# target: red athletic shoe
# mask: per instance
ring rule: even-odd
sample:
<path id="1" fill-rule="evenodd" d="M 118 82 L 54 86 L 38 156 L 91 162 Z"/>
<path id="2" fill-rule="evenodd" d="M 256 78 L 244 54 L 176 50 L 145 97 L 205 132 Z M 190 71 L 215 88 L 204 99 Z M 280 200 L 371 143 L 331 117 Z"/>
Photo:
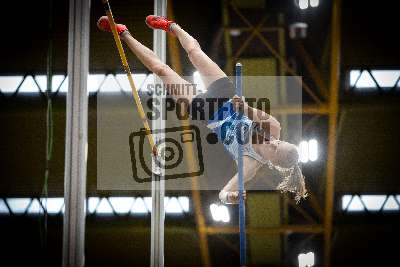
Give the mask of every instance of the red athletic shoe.
<path id="1" fill-rule="evenodd" d="M 107 16 L 104 16 L 100 17 L 97 23 L 97 26 L 100 30 L 108 32 L 111 32 L 111 29 L 109 21 Z M 117 31 L 120 36 L 123 32 L 124 32 L 128 30 L 126 26 L 122 24 L 116 24 Z"/>
<path id="2" fill-rule="evenodd" d="M 163 30 L 167 32 L 171 32 L 170 27 L 171 24 L 176 22 L 169 20 L 165 17 L 153 15 L 148 15 L 150 16 L 147 16 L 145 21 L 148 26 L 153 29 L 159 29 Z"/>

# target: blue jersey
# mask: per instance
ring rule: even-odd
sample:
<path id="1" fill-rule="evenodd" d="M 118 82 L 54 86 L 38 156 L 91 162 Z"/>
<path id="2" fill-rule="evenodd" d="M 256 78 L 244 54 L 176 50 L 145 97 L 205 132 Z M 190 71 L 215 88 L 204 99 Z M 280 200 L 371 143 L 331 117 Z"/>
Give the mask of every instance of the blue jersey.
<path id="1" fill-rule="evenodd" d="M 252 139 L 253 127 L 255 126 L 254 122 L 244 115 L 236 112 L 231 101 L 227 101 L 214 115 L 211 120 L 208 121 L 207 127 L 211 129 L 218 137 L 219 141 L 223 144 L 225 148 L 233 158 L 234 160 L 238 160 L 239 145 L 243 145 L 243 155 L 247 155 L 255 159 L 263 164 L 267 163 L 267 160 L 263 159 L 254 149 L 252 145 Z"/>

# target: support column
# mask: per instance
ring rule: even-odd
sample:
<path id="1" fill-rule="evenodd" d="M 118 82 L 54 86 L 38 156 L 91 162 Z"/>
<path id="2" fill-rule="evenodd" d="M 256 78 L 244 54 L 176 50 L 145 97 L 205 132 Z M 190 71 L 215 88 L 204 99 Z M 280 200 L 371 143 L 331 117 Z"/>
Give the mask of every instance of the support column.
<path id="1" fill-rule="evenodd" d="M 163 175 L 164 171 L 162 169 L 161 176 L 153 174 L 152 187 L 152 203 L 151 226 L 151 267 L 164 267 L 164 225 L 165 215 L 164 206 L 165 184 Z M 159 144 L 164 138 L 165 134 L 161 132 L 157 133 L 158 130 L 163 131 L 165 128 L 165 121 L 162 120 L 165 110 L 163 106 L 163 99 L 166 95 L 154 94 L 154 98 L 158 98 L 158 104 L 154 103 L 156 109 L 160 110 L 160 115 L 158 119 L 152 121 L 152 128 L 156 133 L 154 135 L 156 144 Z M 166 61 L 166 32 L 159 30 L 155 30 L 153 33 L 153 49 L 156 55 L 165 63 Z M 154 0 L 154 15 L 167 16 L 167 4 L 166 0 Z M 161 79 L 159 77 L 155 77 L 155 83 L 161 83 Z"/>
<path id="2" fill-rule="evenodd" d="M 198 178 L 196 177 L 192 177 L 191 188 L 192 196 L 194 207 L 195 216 L 197 227 L 198 236 L 202 266 L 207 267 L 211 267 L 211 261 L 209 251 L 207 235 L 205 231 L 206 225 L 202 206 Z M 171 62 L 171 66 L 178 74 L 183 75 L 182 66 L 180 60 L 180 55 L 179 46 L 177 38 L 173 37 L 168 40 L 168 46 L 169 54 Z M 186 141 L 183 145 L 186 152 L 185 158 L 188 164 L 187 166 L 189 172 L 195 172 L 196 160 L 195 155 L 192 144 Z M 168 18 L 174 21 L 174 14 L 171 0 L 167 7 L 168 14 Z M 190 127 L 189 119 L 180 121 L 183 127 Z"/>
<path id="3" fill-rule="evenodd" d="M 279 77 L 278 81 L 279 85 L 278 87 L 279 105 L 286 105 L 288 102 L 286 82 L 286 74 L 284 65 L 283 61 L 286 60 L 286 53 L 285 30 L 285 25 L 284 16 L 281 12 L 278 15 L 278 20 L 279 26 L 277 31 L 278 37 L 278 48 L 279 54 L 282 60 L 278 60 L 278 66 Z M 288 115 L 281 115 L 279 120 L 281 124 L 282 129 L 287 129 L 281 132 L 281 140 L 289 140 L 288 131 Z"/>
<path id="4" fill-rule="evenodd" d="M 341 36 L 340 31 L 341 9 L 341 0 L 337 0 L 332 3 L 331 35 L 330 81 L 329 106 L 328 144 L 327 167 L 326 182 L 325 205 L 324 228 L 324 266 L 329 267 L 330 265 L 332 222 L 332 218 L 334 198 L 334 184 L 335 172 L 336 150 L 336 140 L 338 108 L 338 95 L 340 83 L 340 50 Z"/>
<path id="5" fill-rule="evenodd" d="M 223 13 L 222 12 L 223 20 L 223 28 L 225 45 L 226 59 L 226 64 L 224 70 L 227 75 L 232 75 L 233 71 L 233 67 L 232 48 L 232 42 L 230 32 L 230 28 L 229 30 L 230 25 L 229 20 L 230 22 L 229 13 L 229 7 L 230 3 L 229 0 L 224 0 L 223 3 L 222 9 Z"/>
<path id="6" fill-rule="evenodd" d="M 65 209 L 63 231 L 63 267 L 84 267 L 85 210 L 86 188 L 87 138 L 87 107 L 88 103 L 87 86 L 87 81 L 89 58 L 90 0 L 70 0 L 69 11 L 68 61 L 68 70 L 69 84 L 67 96 L 66 121 L 65 187 L 64 191 Z"/>

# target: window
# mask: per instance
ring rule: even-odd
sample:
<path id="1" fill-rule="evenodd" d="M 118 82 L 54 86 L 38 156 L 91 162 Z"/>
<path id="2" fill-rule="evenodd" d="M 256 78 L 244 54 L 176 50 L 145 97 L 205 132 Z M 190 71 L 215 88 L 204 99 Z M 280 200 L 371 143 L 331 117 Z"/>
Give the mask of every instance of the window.
<path id="1" fill-rule="evenodd" d="M 62 198 L 46 198 L 48 199 L 42 198 L 41 201 L 42 205 L 43 203 L 43 208 L 46 209 L 49 214 L 54 214 L 63 213 L 64 211 L 64 199 Z"/>
<path id="2" fill-rule="evenodd" d="M 43 75 L 32 75 L 23 76 L 20 75 L 16 76 L 0 76 L 0 93 L 6 94 L 23 93 L 36 93 L 45 92 L 47 88 L 47 76 Z M 126 74 L 89 74 L 87 80 L 87 89 L 89 93 L 102 92 L 106 93 L 109 92 L 118 92 L 122 91 L 130 93 L 132 89 L 126 76 Z M 148 85 L 153 83 L 153 74 L 147 74 L 139 73 L 137 74 L 133 74 L 134 83 L 137 90 L 149 90 Z M 64 75 L 52 75 L 52 91 L 57 92 L 66 93 L 68 89 L 68 78 Z M 193 81 L 196 85 L 197 90 L 201 92 L 205 90 L 204 84 L 198 71 L 193 72 Z"/>
<path id="3" fill-rule="evenodd" d="M 151 197 L 89 197 L 87 200 L 87 214 L 104 215 L 146 215 L 151 213 L 151 207 L 152 201 Z M 46 209 L 49 215 L 64 214 L 64 198 L 7 198 L 5 199 L 0 199 L 0 215 L 7 215 L 11 214 L 20 215 L 24 214 L 33 215 L 37 215 L 43 213 Z M 176 214 L 176 215 L 188 213 L 190 211 L 189 206 L 189 197 L 185 196 L 181 196 L 177 197 L 164 197 L 165 213 L 168 214 Z"/>
<path id="4" fill-rule="evenodd" d="M 25 76 L 0 76 L 0 92 L 4 94 L 25 93 L 36 93 L 45 92 L 47 88 L 47 76 L 43 75 Z M 87 87 L 88 92 L 92 93 L 100 91 L 103 92 L 118 92 L 120 91 L 131 92 L 131 88 L 128 80 L 125 74 L 117 74 L 115 75 L 111 74 L 107 75 L 103 74 L 88 74 Z M 68 89 L 68 78 L 64 75 L 52 75 L 52 91 L 66 93 Z M 152 74 L 133 74 L 134 83 L 137 89 L 147 89 L 142 87 L 147 86 L 146 80 L 151 81 Z"/>
<path id="5" fill-rule="evenodd" d="M 230 221 L 230 216 L 228 208 L 224 205 L 215 204 L 211 204 L 210 206 L 210 210 L 213 220 L 217 222 L 222 222 L 226 223 Z"/>
<path id="6" fill-rule="evenodd" d="M 23 76 L 0 76 L 0 92 L 7 93 L 14 93 L 19 84 L 22 82 L 23 78 Z"/>
<path id="7" fill-rule="evenodd" d="M 393 89 L 400 88 L 400 70 L 350 70 L 349 81 L 350 89 L 354 89 L 357 91 L 371 91 L 382 90 L 387 91 Z"/>
<path id="8" fill-rule="evenodd" d="M 400 195 L 343 195 L 341 198 L 341 210 L 348 213 L 360 213 L 367 212 L 371 213 L 386 212 L 400 212 Z"/>
<path id="9" fill-rule="evenodd" d="M 22 214 L 26 212 L 30 205 L 32 200 L 29 198 L 10 198 L 6 200 L 11 212 L 14 214 Z"/>
<path id="10" fill-rule="evenodd" d="M 4 200 L 2 199 L 0 199 L 0 215 L 3 214 L 9 214 L 9 209 L 6 204 Z"/>

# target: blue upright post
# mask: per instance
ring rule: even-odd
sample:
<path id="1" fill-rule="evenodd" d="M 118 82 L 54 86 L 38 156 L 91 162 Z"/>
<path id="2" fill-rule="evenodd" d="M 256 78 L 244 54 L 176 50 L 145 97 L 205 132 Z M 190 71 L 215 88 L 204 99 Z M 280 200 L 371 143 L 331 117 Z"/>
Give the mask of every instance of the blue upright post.
<path id="1" fill-rule="evenodd" d="M 239 221 L 240 243 L 240 266 L 242 267 L 246 266 L 246 234 L 245 211 L 245 205 L 243 195 L 244 190 L 243 167 L 243 148 L 240 144 L 238 154 L 238 172 L 239 194 Z M 236 94 L 240 97 L 242 97 L 242 63 L 237 63 L 235 68 L 236 76 Z M 243 138 L 243 134 L 241 134 L 241 138 Z M 239 117 L 242 115 L 240 113 Z"/>

